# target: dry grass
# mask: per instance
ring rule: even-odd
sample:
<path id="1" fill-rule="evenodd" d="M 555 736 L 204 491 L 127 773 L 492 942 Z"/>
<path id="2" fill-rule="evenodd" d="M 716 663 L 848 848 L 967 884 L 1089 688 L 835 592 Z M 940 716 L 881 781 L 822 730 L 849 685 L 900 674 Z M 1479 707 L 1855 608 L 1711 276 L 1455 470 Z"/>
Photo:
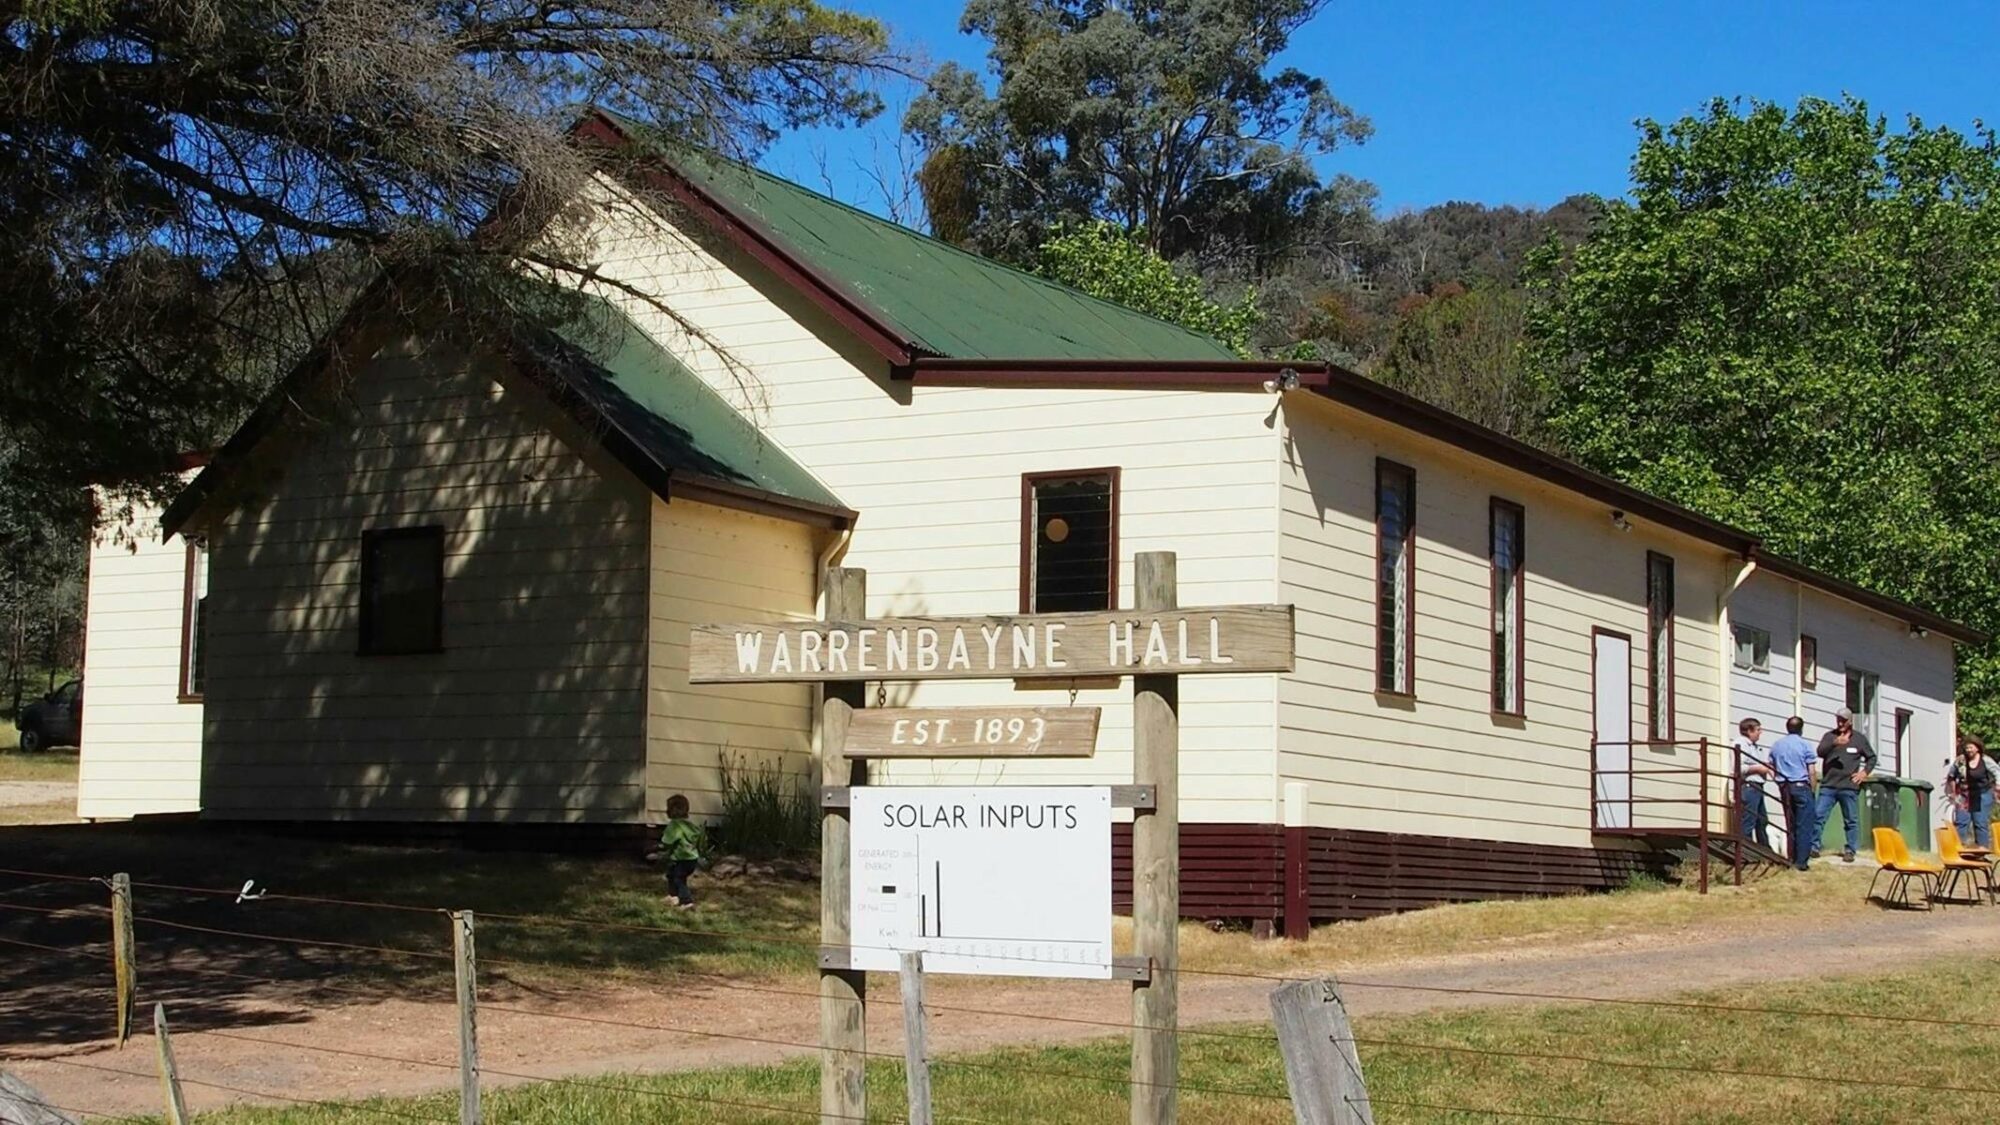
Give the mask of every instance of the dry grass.
<path id="1" fill-rule="evenodd" d="M 78 774 L 78 753 L 74 750 L 53 750 L 25 755 L 14 748 L 19 734 L 9 727 L 0 738 L 0 777 L 0 782 L 13 781 L 76 781 Z"/>
<path id="2" fill-rule="evenodd" d="M 1588 941 L 1681 931 L 1698 927 L 1706 932 L 1805 914 L 1828 919 L 1867 912 L 1861 893 L 1874 865 L 1864 862 L 1845 868 L 1836 861 L 1818 861 L 1810 873 L 1774 872 L 1741 887 L 1715 886 L 1703 897 L 1690 886 L 1640 885 L 1614 893 L 1452 905 L 1374 919 L 1316 927 L 1309 942 L 1258 941 L 1238 931 L 1214 932 L 1192 924 L 1182 928 L 1181 954 L 1190 967 L 1215 970 L 1293 972 L 1523 948 L 1573 946 Z"/>

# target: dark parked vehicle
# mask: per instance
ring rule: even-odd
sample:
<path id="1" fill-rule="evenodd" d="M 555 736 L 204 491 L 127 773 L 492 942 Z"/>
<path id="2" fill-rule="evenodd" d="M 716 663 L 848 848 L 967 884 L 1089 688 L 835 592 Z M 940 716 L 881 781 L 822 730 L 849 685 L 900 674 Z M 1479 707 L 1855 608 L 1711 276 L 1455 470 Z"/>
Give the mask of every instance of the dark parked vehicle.
<path id="1" fill-rule="evenodd" d="M 15 720 L 21 750 L 30 752 L 43 750 L 55 746 L 74 746 L 78 744 L 83 710 L 82 680 L 76 679 L 65 683 L 39 700 L 25 705 Z"/>

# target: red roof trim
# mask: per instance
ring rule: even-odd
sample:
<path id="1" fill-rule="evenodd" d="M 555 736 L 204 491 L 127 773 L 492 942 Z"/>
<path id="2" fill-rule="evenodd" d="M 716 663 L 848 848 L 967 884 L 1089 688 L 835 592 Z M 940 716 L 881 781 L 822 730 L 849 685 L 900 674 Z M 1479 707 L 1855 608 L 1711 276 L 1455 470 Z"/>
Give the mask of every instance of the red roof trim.
<path id="1" fill-rule="evenodd" d="M 682 499 L 839 530 L 852 528 L 859 517 L 859 512 L 844 507 L 819 504 L 786 496 L 759 488 L 680 470 L 671 470 L 667 475 L 667 502 Z"/>
<path id="2" fill-rule="evenodd" d="M 1902 601 L 1830 575 L 1793 560 L 1758 549 L 1753 555 L 1760 568 L 1780 577 L 1795 581 L 1912 625 L 1936 632 L 1956 642 L 1967 644 L 1983 644 L 1991 639 L 1988 634 Z"/>
<path id="3" fill-rule="evenodd" d="M 1333 367 L 1329 381 L 1314 392 L 1333 401 L 1599 501 L 1614 508 L 1747 556 L 1759 543 L 1754 536 L 1637 489 L 1349 371 Z"/>
<path id="4" fill-rule="evenodd" d="M 1297 376 L 1301 387 L 1323 387 L 1330 377 L 1325 363 L 1262 361 L 1048 359 L 1028 360 L 959 359 L 922 357 L 909 368 L 906 376 L 915 384 L 929 386 L 1048 388 L 1086 387 L 1262 389 L 1288 371 Z"/>
<path id="5" fill-rule="evenodd" d="M 846 286 L 786 249 L 781 241 L 753 217 L 728 206 L 661 162 L 659 166 L 645 168 L 642 174 L 652 185 L 663 189 L 728 240 L 802 294 L 857 337 L 894 369 L 906 366 L 923 350 L 904 332 L 898 330 Z M 592 111 L 575 129 L 576 136 L 621 149 L 632 144 L 631 138 L 606 115 Z"/>

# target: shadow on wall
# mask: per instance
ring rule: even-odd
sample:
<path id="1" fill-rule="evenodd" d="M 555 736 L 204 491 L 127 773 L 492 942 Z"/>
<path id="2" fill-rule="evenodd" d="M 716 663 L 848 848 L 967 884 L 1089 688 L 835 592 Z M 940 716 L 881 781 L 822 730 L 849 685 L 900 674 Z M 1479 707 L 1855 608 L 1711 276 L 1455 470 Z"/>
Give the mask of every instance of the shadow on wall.
<path id="1" fill-rule="evenodd" d="M 627 473 L 598 454 L 534 392 L 492 360 L 475 361 L 438 346 L 389 348 L 358 368 L 338 413 L 291 451 L 282 468 L 212 536 L 203 790 L 204 815 L 225 819 L 439 820 L 473 822 L 637 821 L 644 817 L 649 492 Z M 362 537 L 368 531 L 433 526 L 443 529 L 442 646 L 437 652 L 361 655 Z M 383 574 L 385 604 L 422 605 L 421 577 Z"/>

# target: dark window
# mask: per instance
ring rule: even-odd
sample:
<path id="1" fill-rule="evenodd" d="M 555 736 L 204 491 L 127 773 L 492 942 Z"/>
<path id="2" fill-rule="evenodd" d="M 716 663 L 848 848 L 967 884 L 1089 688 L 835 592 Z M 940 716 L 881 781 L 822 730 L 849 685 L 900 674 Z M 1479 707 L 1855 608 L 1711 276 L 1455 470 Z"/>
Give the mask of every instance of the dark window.
<path id="1" fill-rule="evenodd" d="M 1911 743 L 1914 714 L 1910 709 L 1897 708 L 1894 713 L 1895 724 L 1892 745 L 1892 755 L 1888 771 L 1892 775 L 1901 775 L 1906 762 L 1911 759 Z"/>
<path id="2" fill-rule="evenodd" d="M 1880 695 L 1880 675 L 1850 665 L 1845 669 L 1846 706 L 1853 714 L 1853 726 L 1869 739 L 1871 746 L 1878 746 L 1878 714 Z"/>
<path id="3" fill-rule="evenodd" d="M 1378 545 L 1376 666 L 1378 690 L 1396 694 L 1414 694 L 1414 613 L 1415 495 L 1414 469 L 1388 461 L 1378 459 L 1376 473 L 1376 512 Z"/>
<path id="4" fill-rule="evenodd" d="M 1673 642 L 1675 607 L 1675 584 L 1674 561 L 1670 556 L 1649 552 L 1647 557 L 1646 592 L 1648 619 L 1648 655 L 1647 688 L 1649 737 L 1656 740 L 1670 740 L 1674 738 Z"/>
<path id="5" fill-rule="evenodd" d="M 1801 635 L 1800 640 L 1799 672 L 1802 689 L 1813 689 L 1818 686 L 1818 659 L 1816 638 L 1810 635 Z"/>
<path id="6" fill-rule="evenodd" d="M 1098 469 L 1050 474 L 1032 474 L 1023 477 L 1022 568 L 1021 612 L 1088 612 L 1116 608 L 1118 469 Z"/>
<path id="7" fill-rule="evenodd" d="M 205 660 L 207 616 L 205 610 L 208 592 L 208 553 L 205 547 L 191 541 L 187 544 L 184 588 L 179 697 L 182 702 L 199 702 L 203 696 L 205 679 Z"/>
<path id="8" fill-rule="evenodd" d="M 364 656 L 438 652 L 442 650 L 443 598 L 443 528 L 434 526 L 373 530 L 364 533 L 362 545 L 360 625 L 360 651 Z"/>
<path id="9" fill-rule="evenodd" d="M 1489 553 L 1491 564 L 1492 652 L 1492 709 L 1498 712 L 1516 715 L 1524 713 L 1524 552 L 1525 518 L 1522 506 L 1496 498 L 1490 501 Z"/>

